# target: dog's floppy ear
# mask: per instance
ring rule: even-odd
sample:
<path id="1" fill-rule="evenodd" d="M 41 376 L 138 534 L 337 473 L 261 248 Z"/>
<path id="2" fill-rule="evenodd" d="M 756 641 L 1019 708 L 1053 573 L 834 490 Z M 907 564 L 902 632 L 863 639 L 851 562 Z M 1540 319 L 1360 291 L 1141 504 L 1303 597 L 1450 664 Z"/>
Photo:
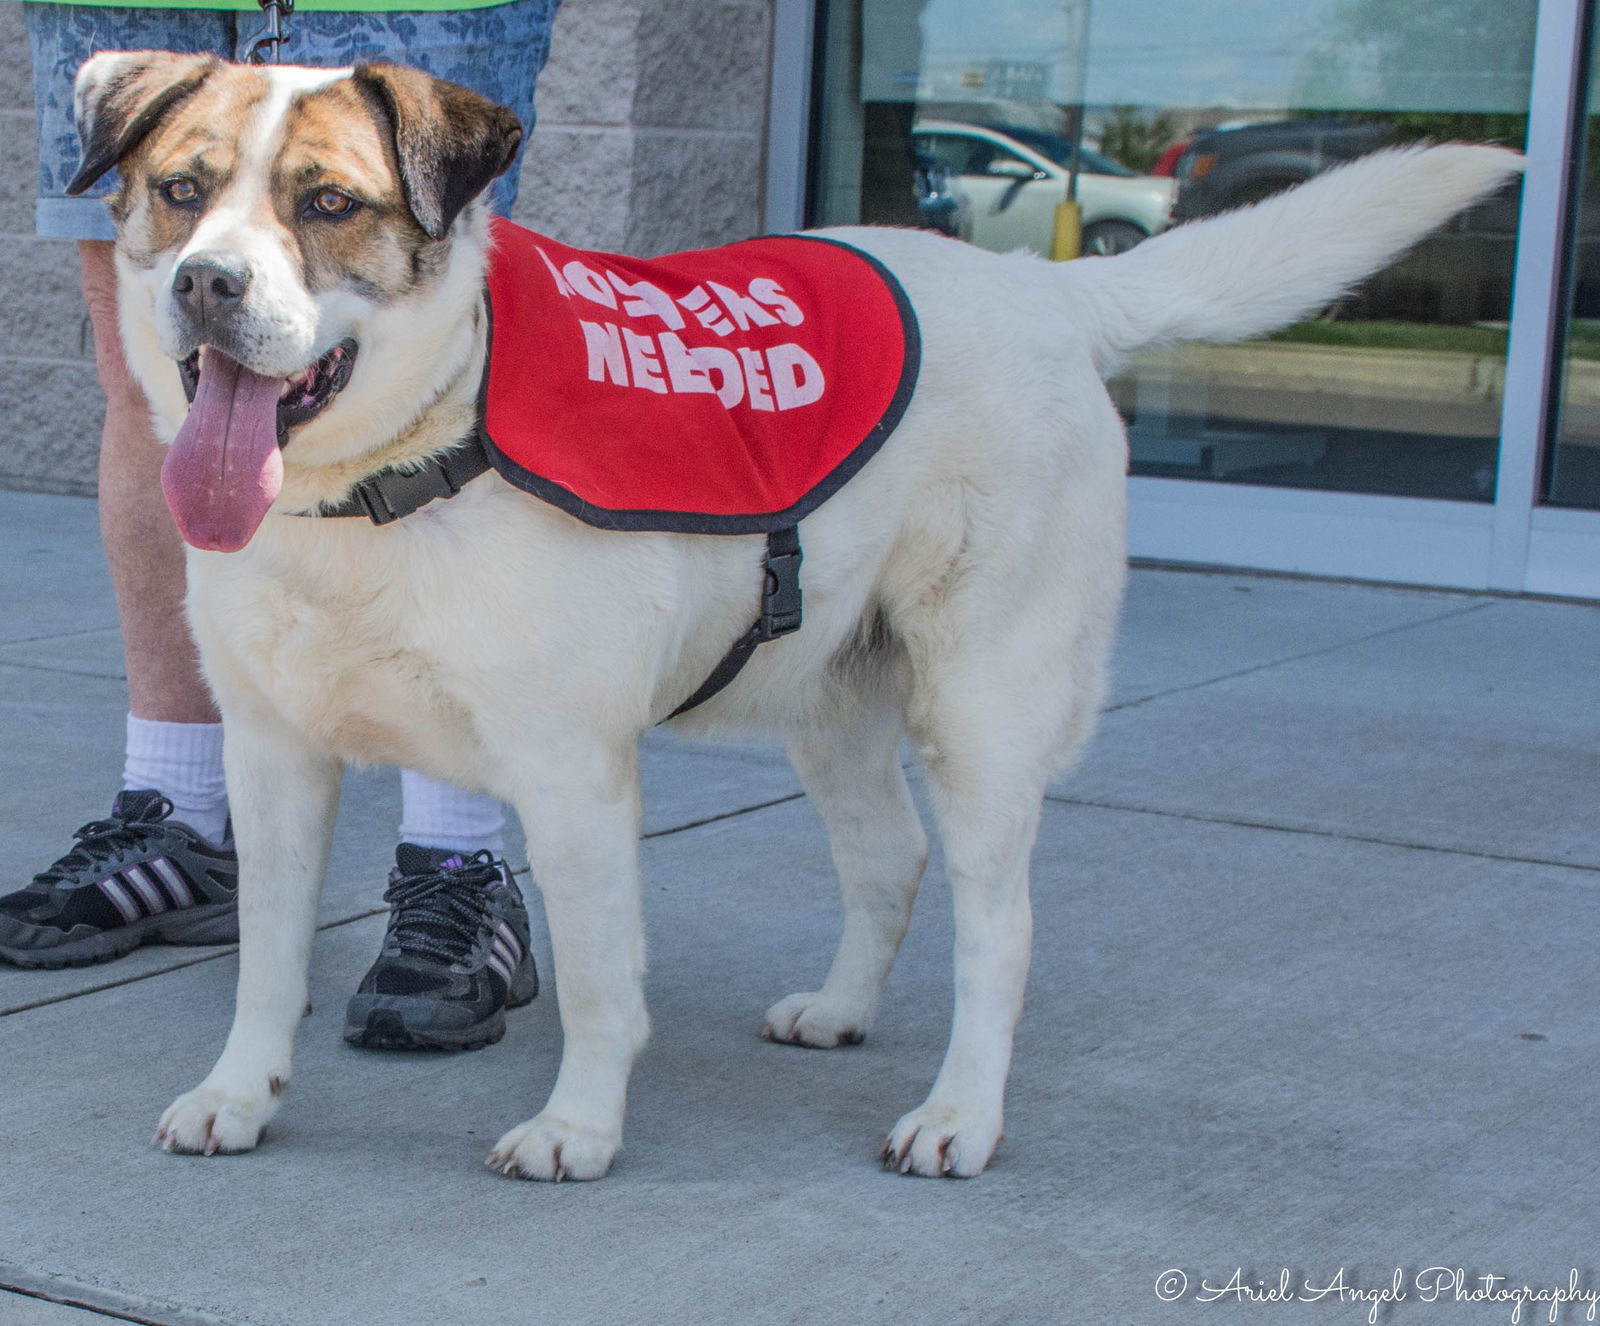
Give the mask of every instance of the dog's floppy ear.
<path id="1" fill-rule="evenodd" d="M 392 63 L 376 62 L 357 65 L 353 77 L 386 120 L 394 142 L 404 196 L 417 223 L 431 239 L 441 240 L 463 208 L 510 165 L 524 132 L 514 113 L 460 86 L 446 82 L 416 69 Z"/>
<path id="2" fill-rule="evenodd" d="M 109 171 L 158 125 L 163 117 L 192 95 L 221 63 L 215 56 L 151 51 L 103 52 L 91 57 L 80 69 L 75 84 L 75 115 L 83 154 L 81 167 L 66 188 L 67 195 L 79 195 Z"/>

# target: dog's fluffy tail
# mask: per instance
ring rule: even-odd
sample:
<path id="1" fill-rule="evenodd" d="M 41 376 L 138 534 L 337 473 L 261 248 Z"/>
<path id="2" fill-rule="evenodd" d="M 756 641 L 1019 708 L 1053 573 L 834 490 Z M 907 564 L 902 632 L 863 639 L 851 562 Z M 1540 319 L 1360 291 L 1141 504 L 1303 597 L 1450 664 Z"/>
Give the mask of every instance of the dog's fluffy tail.
<path id="1" fill-rule="evenodd" d="M 1095 323 L 1096 356 L 1103 370 L 1113 370 L 1127 354 L 1143 346 L 1189 340 L 1232 341 L 1263 334 L 1313 313 L 1380 268 L 1460 210 L 1486 197 L 1522 169 L 1522 157 L 1502 148 L 1454 144 L 1386 150 L 1325 173 L 1280 196 L 1210 219 L 1177 227 L 1118 257 L 1065 263 L 1060 271 Z"/>

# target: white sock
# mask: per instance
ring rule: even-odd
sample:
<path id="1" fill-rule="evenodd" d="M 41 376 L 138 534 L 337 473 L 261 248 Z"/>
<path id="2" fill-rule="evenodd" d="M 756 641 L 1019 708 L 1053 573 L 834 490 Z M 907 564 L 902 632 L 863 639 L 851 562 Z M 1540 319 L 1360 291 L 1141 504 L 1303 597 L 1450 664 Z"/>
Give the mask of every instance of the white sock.
<path id="1" fill-rule="evenodd" d="M 504 807 L 500 801 L 484 794 L 469 792 L 410 770 L 401 770 L 402 821 L 399 827 L 400 840 L 420 846 L 467 854 L 486 849 L 498 857 L 503 854 Z"/>
<path id="2" fill-rule="evenodd" d="M 229 811 L 222 756 L 222 725 L 218 723 L 185 723 L 148 720 L 128 714 L 123 789 L 157 789 L 175 805 L 171 818 L 189 826 L 215 844 L 223 840 Z"/>

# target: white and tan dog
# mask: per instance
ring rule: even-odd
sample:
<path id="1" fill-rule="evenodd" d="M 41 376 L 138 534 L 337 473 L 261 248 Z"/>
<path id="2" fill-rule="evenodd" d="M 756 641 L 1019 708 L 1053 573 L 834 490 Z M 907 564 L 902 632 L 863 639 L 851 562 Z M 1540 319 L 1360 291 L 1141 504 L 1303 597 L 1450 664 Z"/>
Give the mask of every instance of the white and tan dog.
<path id="1" fill-rule="evenodd" d="M 762 539 L 597 531 L 489 474 L 396 525 L 300 517 L 375 471 L 442 452 L 471 434 L 483 358 L 487 209 L 477 195 L 507 164 L 521 131 L 507 111 L 408 69 L 256 69 L 152 52 L 98 55 L 81 71 L 77 101 L 87 160 L 78 186 L 120 165 L 118 260 L 126 352 L 176 453 L 167 468 L 169 501 L 191 544 L 189 613 L 226 725 L 226 768 L 242 869 L 240 973 L 235 1025 L 211 1074 L 164 1113 L 159 1133 L 168 1149 L 209 1154 L 252 1149 L 287 1083 L 342 762 L 398 763 L 506 799 L 521 812 L 553 942 L 565 1045 L 545 1108 L 497 1142 L 489 1164 L 528 1179 L 598 1178 L 619 1149 L 629 1068 L 645 1040 L 636 742 L 691 693 L 750 622 Z M 844 938 L 820 990 L 783 997 L 765 1015 L 769 1037 L 812 1047 L 852 1043 L 865 1034 L 908 920 L 927 851 L 896 752 L 909 733 L 924 765 L 952 885 L 956 927 L 954 1020 L 948 1052 L 929 1096 L 889 1130 L 885 1163 L 919 1175 L 977 1175 L 1001 1138 L 1003 1094 L 1030 953 L 1029 861 L 1046 781 L 1078 752 L 1094 726 L 1123 579 L 1124 431 L 1099 377 L 1142 344 L 1255 336 L 1319 307 L 1518 170 L 1518 158 L 1499 149 L 1451 146 L 1379 154 L 1249 210 L 1174 230 L 1120 257 L 1056 265 L 903 230 L 834 232 L 880 259 L 904 285 L 923 331 L 921 381 L 898 429 L 860 474 L 804 522 L 806 620 L 799 633 L 762 647 L 737 681 L 679 726 L 777 732 L 827 826 L 845 900 Z M 174 360 L 200 372 L 191 411 Z"/>

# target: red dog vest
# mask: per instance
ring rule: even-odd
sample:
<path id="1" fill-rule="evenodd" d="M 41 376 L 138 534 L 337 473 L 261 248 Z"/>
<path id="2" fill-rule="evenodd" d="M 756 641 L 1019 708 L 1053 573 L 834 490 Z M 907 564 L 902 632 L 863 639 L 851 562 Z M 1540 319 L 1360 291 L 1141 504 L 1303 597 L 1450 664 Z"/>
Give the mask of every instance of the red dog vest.
<path id="1" fill-rule="evenodd" d="M 489 277 L 491 349 L 481 405 L 486 452 L 497 471 L 514 485 L 597 527 L 719 534 L 770 532 L 795 525 L 858 471 L 897 425 L 916 383 L 920 346 L 915 316 L 898 282 L 875 258 L 838 241 L 799 236 L 768 238 L 648 260 L 571 248 L 501 219 L 493 221 Z"/>

